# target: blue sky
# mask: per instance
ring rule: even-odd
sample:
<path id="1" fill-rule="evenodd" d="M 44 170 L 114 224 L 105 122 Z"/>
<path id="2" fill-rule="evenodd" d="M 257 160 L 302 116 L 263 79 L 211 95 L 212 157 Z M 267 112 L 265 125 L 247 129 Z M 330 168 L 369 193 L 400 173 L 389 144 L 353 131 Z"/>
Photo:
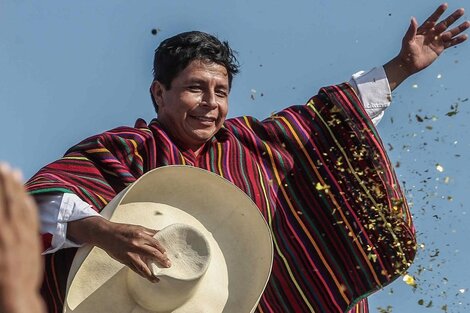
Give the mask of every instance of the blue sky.
<path id="1" fill-rule="evenodd" d="M 152 77 L 151 73 L 153 52 L 159 41 L 182 31 L 200 30 L 212 33 L 229 42 L 237 50 L 243 72 L 235 79 L 230 99 L 230 116 L 249 115 L 262 118 L 288 105 L 302 103 L 323 86 L 347 80 L 354 72 L 382 65 L 397 53 L 411 16 L 423 21 L 441 2 L 433 0 L 395 1 L 373 0 L 339 1 L 314 0 L 278 1 L 242 1 L 224 2 L 212 0 L 136 1 L 2 0 L 0 4 L 0 129 L 2 136 L 0 158 L 22 169 L 28 178 L 42 166 L 61 156 L 69 146 L 90 135 L 121 125 L 132 125 L 138 116 L 150 121 L 154 114 L 148 90 Z M 456 49 L 451 49 L 429 68 L 406 81 L 394 93 L 394 101 L 378 129 L 408 193 L 422 248 L 410 272 L 417 279 L 418 287 L 415 291 L 400 279 L 371 298 L 372 312 L 380 312 L 377 308 L 391 306 L 391 312 L 444 312 L 446 304 L 448 312 L 467 312 L 470 308 L 469 286 L 470 275 L 466 265 L 470 256 L 467 228 L 470 223 L 470 201 L 467 196 L 470 184 L 470 125 L 468 121 L 470 113 L 470 44 L 466 43 Z M 449 2 L 450 11 L 464 6 L 468 1 L 461 0 Z M 158 29 L 157 35 L 150 34 L 152 29 Z"/>

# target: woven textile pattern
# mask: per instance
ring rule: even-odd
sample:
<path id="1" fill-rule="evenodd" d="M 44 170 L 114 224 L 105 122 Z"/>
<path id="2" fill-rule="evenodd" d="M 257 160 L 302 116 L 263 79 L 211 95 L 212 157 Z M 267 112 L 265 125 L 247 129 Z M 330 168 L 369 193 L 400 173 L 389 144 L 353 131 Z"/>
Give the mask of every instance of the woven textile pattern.
<path id="1" fill-rule="evenodd" d="M 415 237 L 410 212 L 388 157 L 376 130 L 354 92 L 347 84 L 324 88 L 304 106 L 292 106 L 261 121 L 246 116 L 227 120 L 222 128 L 205 146 L 198 156 L 178 148 L 155 119 L 147 125 L 143 120 L 138 120 L 134 128 L 122 127 L 89 138 L 68 150 L 63 158 L 46 166 L 30 179 L 26 186 L 32 194 L 52 192 L 73 192 L 99 211 L 119 192 L 149 170 L 165 165 L 182 164 L 206 169 L 227 179 L 244 191 L 258 206 L 272 230 L 274 245 L 274 257 L 273 272 L 256 312 L 272 313 L 295 312 L 368 312 L 366 296 L 392 281 L 408 268 L 415 254 Z M 50 312 L 61 312 L 64 298 L 66 278 L 76 249 L 66 249 L 46 257 L 46 276 L 42 289 Z M 47 234 L 43 237 L 46 245 L 51 236 Z"/>

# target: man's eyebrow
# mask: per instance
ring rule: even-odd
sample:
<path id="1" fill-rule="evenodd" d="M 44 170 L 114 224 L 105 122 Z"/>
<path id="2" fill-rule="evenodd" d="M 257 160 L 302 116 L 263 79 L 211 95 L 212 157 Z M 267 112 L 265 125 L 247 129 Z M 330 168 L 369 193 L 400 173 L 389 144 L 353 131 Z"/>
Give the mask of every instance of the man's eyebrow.
<path id="1" fill-rule="evenodd" d="M 188 78 L 185 82 L 187 84 L 203 84 L 206 82 L 202 79 L 197 77 L 192 77 Z"/>
<path id="2" fill-rule="evenodd" d="M 196 77 L 189 77 L 185 82 L 186 85 L 193 84 L 199 84 L 203 85 L 206 84 L 206 81 L 203 79 Z M 218 84 L 216 84 L 220 87 L 222 87 L 228 89 L 228 84 L 222 83 Z"/>
<path id="3" fill-rule="evenodd" d="M 205 81 L 201 78 L 197 77 L 190 77 L 186 80 L 189 82 L 203 82 Z"/>

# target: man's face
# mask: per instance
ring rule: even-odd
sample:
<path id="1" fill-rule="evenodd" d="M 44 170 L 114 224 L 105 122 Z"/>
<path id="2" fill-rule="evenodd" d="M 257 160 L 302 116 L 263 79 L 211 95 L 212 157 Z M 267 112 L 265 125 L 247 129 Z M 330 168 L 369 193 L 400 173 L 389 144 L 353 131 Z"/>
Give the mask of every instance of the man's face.
<path id="1" fill-rule="evenodd" d="M 228 110 L 228 99 L 229 89 L 228 74 L 226 68 L 222 65 L 195 60 L 190 63 L 171 83 L 171 88 L 168 90 L 156 80 L 151 87 L 153 95 L 158 105 L 158 119 L 178 144 L 185 148 L 189 148 L 196 152 L 223 126 Z"/>

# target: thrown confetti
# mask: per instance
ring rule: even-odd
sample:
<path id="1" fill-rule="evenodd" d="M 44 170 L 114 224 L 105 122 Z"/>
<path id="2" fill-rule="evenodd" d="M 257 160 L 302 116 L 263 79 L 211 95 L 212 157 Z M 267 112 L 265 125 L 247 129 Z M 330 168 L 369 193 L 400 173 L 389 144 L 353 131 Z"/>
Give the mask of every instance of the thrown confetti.
<path id="1" fill-rule="evenodd" d="M 315 185 L 316 190 L 320 191 L 325 190 L 325 192 L 328 192 L 328 189 L 331 187 L 328 185 L 327 184 L 323 185 L 321 183 L 317 182 L 316 187 Z"/>
<path id="2" fill-rule="evenodd" d="M 450 106 L 450 108 L 451 110 L 445 114 L 445 115 L 450 117 L 456 115 L 459 111 L 459 104 L 457 103 L 455 104 Z"/>
<path id="3" fill-rule="evenodd" d="M 413 287 L 416 287 L 417 285 L 414 278 L 412 278 L 414 277 L 408 274 L 405 274 L 403 277 L 403 281 L 407 284 Z"/>
<path id="4" fill-rule="evenodd" d="M 257 92 L 255 89 L 251 89 L 251 93 L 250 98 L 253 100 L 255 100 L 255 96 Z"/>

